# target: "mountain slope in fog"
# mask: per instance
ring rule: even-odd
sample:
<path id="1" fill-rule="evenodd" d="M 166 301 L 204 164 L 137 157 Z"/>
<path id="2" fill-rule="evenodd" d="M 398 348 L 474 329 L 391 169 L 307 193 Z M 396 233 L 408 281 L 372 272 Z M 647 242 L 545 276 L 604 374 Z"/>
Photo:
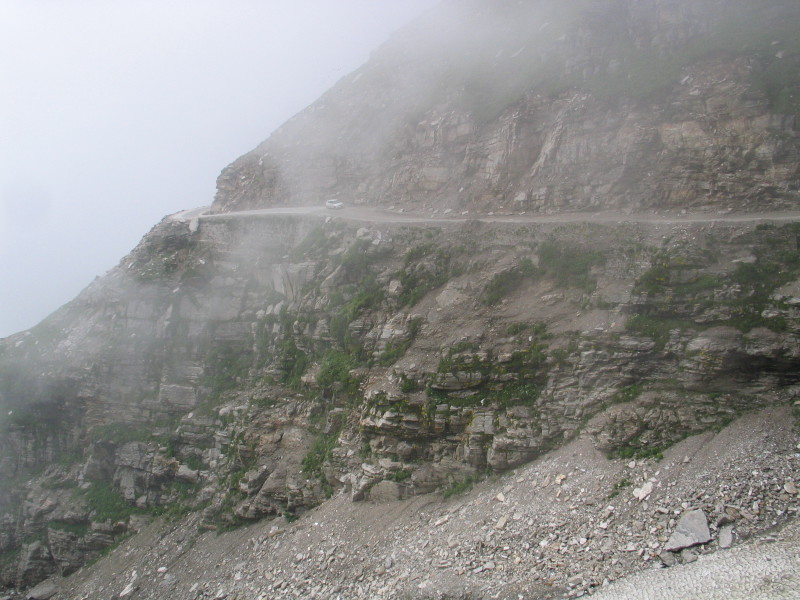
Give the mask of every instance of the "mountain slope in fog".
<path id="1" fill-rule="evenodd" d="M 744 0 L 665 1 L 587 0 L 566 3 L 544 0 L 523 2 L 449 2 L 403 30 L 373 54 L 369 62 L 275 132 L 268 140 L 227 167 L 219 178 L 214 210 L 223 211 L 287 204 L 313 204 L 335 196 L 347 202 L 428 210 L 541 211 L 617 209 L 638 210 L 689 208 L 753 210 L 798 204 L 798 144 L 793 132 L 794 117 L 800 106 L 800 45 L 792 27 L 800 18 L 797 4 L 778 0 L 755 4 Z"/>
<path id="2" fill-rule="evenodd" d="M 582 0 L 571 3 L 451 1 L 396 35 L 363 66 L 222 173 L 212 215 L 194 209 L 165 218 L 113 270 L 32 330 L 0 340 L 0 589 L 25 589 L 46 578 L 68 576 L 159 516 L 173 518 L 171 541 L 206 581 L 160 577 L 162 556 L 150 546 L 157 524 L 131 545 L 122 581 L 113 567 L 104 595 L 141 590 L 141 597 L 170 598 L 185 585 L 187 597 L 207 597 L 232 576 L 240 598 L 262 598 L 279 589 L 287 596 L 352 597 L 439 597 L 436 585 L 424 590 L 411 565 L 429 564 L 427 577 L 453 586 L 453 597 L 468 597 L 486 582 L 509 597 L 550 587 L 583 592 L 655 563 L 690 560 L 716 546 L 674 555 L 666 548 L 684 510 L 702 508 L 717 539 L 726 525 L 745 538 L 792 520 L 796 506 L 797 398 L 800 394 L 800 230 L 797 209 L 797 2 L 770 0 L 755 8 L 740 0 Z M 433 503 L 424 524 L 399 514 L 397 531 L 369 549 L 352 557 L 326 534 L 354 535 L 343 523 L 375 510 L 364 502 Z M 223 558 L 242 576 L 207 573 L 204 556 L 189 548 L 197 541 L 221 553 L 216 533 L 267 519 L 275 523 L 254 538 L 250 555 L 233 545 Z M 516 469 L 464 523 L 433 495 L 459 493 L 486 477 Z M 321 504 L 337 516 L 310 549 L 308 514 Z M 237 215 L 239 209 L 310 203 L 317 209 Z M 341 198 L 350 210 L 325 210 L 323 199 Z M 351 210 L 357 204 L 397 208 L 394 212 Z M 599 219 L 566 212 L 613 209 Z M 153 586 L 136 583 L 133 572 L 153 574 Z M 316 585 L 329 564 L 337 579 Z"/>

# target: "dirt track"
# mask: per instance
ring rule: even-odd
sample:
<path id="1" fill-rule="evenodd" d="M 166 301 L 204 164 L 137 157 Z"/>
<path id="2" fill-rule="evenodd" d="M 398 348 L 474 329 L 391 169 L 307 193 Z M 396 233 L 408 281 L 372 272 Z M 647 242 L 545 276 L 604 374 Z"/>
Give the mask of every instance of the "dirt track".
<path id="1" fill-rule="evenodd" d="M 208 206 L 184 211 L 171 216 L 174 220 L 189 221 L 194 219 L 207 220 L 224 220 L 244 218 L 263 218 L 275 216 L 295 216 L 302 215 L 320 218 L 336 218 L 353 221 L 376 223 L 464 223 L 472 221 L 495 223 L 533 223 L 552 224 L 585 222 L 606 223 L 638 223 L 671 224 L 777 222 L 800 221 L 800 211 L 757 213 L 721 213 L 659 214 L 607 212 L 579 212 L 548 215 L 521 213 L 472 214 L 467 211 L 460 213 L 408 213 L 398 210 L 361 207 L 347 207 L 341 210 L 332 210 L 319 206 L 297 206 L 252 210 L 227 213 L 207 214 Z"/>

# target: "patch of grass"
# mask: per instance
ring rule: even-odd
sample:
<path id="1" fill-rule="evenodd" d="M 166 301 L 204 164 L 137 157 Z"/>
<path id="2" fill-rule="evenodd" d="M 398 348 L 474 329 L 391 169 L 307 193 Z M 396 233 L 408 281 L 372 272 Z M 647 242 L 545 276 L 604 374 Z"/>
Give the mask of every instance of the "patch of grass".
<path id="1" fill-rule="evenodd" d="M 653 266 L 636 283 L 633 291 L 651 294 L 657 299 L 650 313 L 632 317 L 628 322 L 628 331 L 651 337 L 662 348 L 671 329 L 703 329 L 716 325 L 730 325 L 745 333 L 756 327 L 765 327 L 777 332 L 787 331 L 790 325 L 783 316 L 763 316 L 771 308 L 783 308 L 773 297 L 775 290 L 796 278 L 800 272 L 800 254 L 796 249 L 797 232 L 790 226 L 772 228 L 758 227 L 740 240 L 751 246 L 756 257 L 755 261 L 740 263 L 728 274 L 704 273 L 702 269 L 719 258 L 713 249 L 683 248 L 660 251 L 655 258 Z M 705 316 L 701 324 L 695 324 L 690 321 L 699 313 Z"/>
<path id="2" fill-rule="evenodd" d="M 406 340 L 395 344 L 387 344 L 386 348 L 381 354 L 377 362 L 382 366 L 390 366 L 404 356 L 411 344 L 411 340 Z"/>
<path id="3" fill-rule="evenodd" d="M 485 305 L 492 306 L 497 304 L 504 298 L 514 291 L 528 278 L 535 277 L 539 272 L 528 257 L 521 259 L 518 265 L 507 270 L 495 274 L 484 290 L 482 300 Z"/>
<path id="4" fill-rule="evenodd" d="M 370 444 L 368 440 L 364 440 L 359 451 L 359 456 L 362 458 L 367 458 L 373 455 L 372 449 Z"/>
<path id="5" fill-rule="evenodd" d="M 212 347 L 206 357 L 203 383 L 209 390 L 209 398 L 212 402 L 220 397 L 224 393 L 237 388 L 247 376 L 253 361 L 252 348 L 239 348 L 220 344 Z"/>
<path id="6" fill-rule="evenodd" d="M 74 479 L 60 479 L 54 481 L 50 480 L 42 483 L 42 487 L 48 489 L 73 489 L 78 486 L 78 482 Z"/>
<path id="7" fill-rule="evenodd" d="M 328 236 L 325 227 L 320 225 L 309 232 L 303 240 L 291 251 L 290 255 L 293 261 L 297 262 L 311 258 L 323 258 L 333 243 Z"/>
<path id="8" fill-rule="evenodd" d="M 523 277 L 517 268 L 512 270 L 497 273 L 487 285 L 483 294 L 483 303 L 489 306 L 496 305 L 504 298 L 519 287 L 523 281 Z"/>
<path id="9" fill-rule="evenodd" d="M 615 393 L 610 399 L 610 403 L 614 404 L 631 402 L 640 396 L 644 389 L 643 384 L 634 384 L 625 387 Z"/>
<path id="10" fill-rule="evenodd" d="M 298 520 L 299 519 L 299 515 L 297 515 L 287 510 L 283 511 L 282 515 L 287 522 L 288 523 L 292 523 Z"/>
<path id="11" fill-rule="evenodd" d="M 640 445 L 637 439 L 629 441 L 627 444 L 616 449 L 609 453 L 609 458 L 632 459 L 639 459 L 654 458 L 661 461 L 664 457 L 662 448 L 654 446 L 650 446 Z"/>
<path id="12" fill-rule="evenodd" d="M 427 293 L 445 284 L 449 280 L 459 274 L 461 269 L 454 261 L 455 254 L 461 253 L 461 249 L 445 248 L 438 247 L 432 243 L 428 243 L 412 248 L 405 254 L 403 267 L 398 275 L 402 288 L 397 301 L 399 307 L 416 305 Z"/>
<path id="13" fill-rule="evenodd" d="M 345 252 L 341 255 L 340 264 L 345 270 L 350 281 L 364 276 L 368 271 L 370 259 L 368 255 L 368 251 L 371 245 L 371 241 L 367 239 L 360 239 L 351 243 Z"/>
<path id="14" fill-rule="evenodd" d="M 506 333 L 511 336 L 518 335 L 528 330 L 530 326 L 530 323 L 521 322 L 509 324 L 506 329 Z"/>
<path id="15" fill-rule="evenodd" d="M 282 373 L 281 378 L 281 382 L 290 387 L 296 389 L 300 387 L 301 378 L 309 366 L 309 360 L 305 352 L 298 348 L 293 338 L 289 337 L 281 343 L 279 363 Z"/>
<path id="16" fill-rule="evenodd" d="M 47 522 L 47 527 L 54 530 L 66 532 L 74 535 L 80 538 L 84 537 L 89 532 L 90 524 L 87 522 L 82 522 L 76 523 L 57 520 Z"/>
<path id="17" fill-rule="evenodd" d="M 446 499 L 456 495 L 460 495 L 471 491 L 476 483 L 480 482 L 485 477 L 481 474 L 466 475 L 462 480 L 452 482 L 449 486 L 442 491 L 443 498 Z"/>
<path id="18" fill-rule="evenodd" d="M 488 357 L 485 358 L 479 355 L 465 352 L 456 353 L 451 349 L 446 356 L 441 358 L 437 369 L 437 373 L 478 372 L 488 376 L 492 366 L 491 361 Z"/>
<path id="19" fill-rule="evenodd" d="M 302 462 L 302 471 L 305 476 L 309 478 L 316 478 L 320 483 L 327 498 L 332 497 L 333 489 L 328 482 L 323 470 L 324 466 L 332 457 L 332 451 L 335 447 L 339 438 L 339 431 L 328 434 L 320 434 L 314 441 L 311 447 Z"/>
<path id="20" fill-rule="evenodd" d="M 555 241 L 546 241 L 538 246 L 539 264 L 539 270 L 547 276 L 553 279 L 561 286 L 577 288 L 587 292 L 592 292 L 596 286 L 596 282 L 590 275 L 591 268 L 605 264 L 607 259 L 604 254 L 598 251 L 584 249 L 578 246 Z"/>
<path id="21" fill-rule="evenodd" d="M 373 275 L 365 276 L 354 292 L 351 298 L 340 307 L 330 321 L 330 333 L 342 349 L 353 345 L 349 337 L 349 332 L 348 328 L 351 322 L 356 319 L 361 312 L 371 310 L 378 310 L 384 298 L 384 289 L 376 280 Z"/>
<path id="22" fill-rule="evenodd" d="M 174 480 L 165 491 L 171 501 L 162 505 L 156 506 L 148 511 L 152 514 L 162 516 L 166 519 L 173 521 L 179 519 L 197 508 L 195 499 L 201 485 L 182 481 Z"/>
<path id="23" fill-rule="evenodd" d="M 642 315 L 634 315 L 627 319 L 626 326 L 627 331 L 639 335 L 651 338 L 655 342 L 657 350 L 662 350 L 668 341 L 671 331 L 676 329 L 682 331 L 696 327 L 696 325 L 690 321 L 682 319 L 661 318 Z"/>
<path id="24" fill-rule="evenodd" d="M 93 442 L 108 441 L 121 445 L 131 442 L 147 442 L 153 440 L 153 435 L 152 426 L 142 425 L 136 425 L 128 423 L 113 423 L 94 427 L 89 434 Z"/>
<path id="25" fill-rule="evenodd" d="M 201 458 L 196 455 L 189 455 L 182 461 L 188 468 L 196 471 L 203 469 L 205 465 Z"/>
<path id="26" fill-rule="evenodd" d="M 412 476 L 411 470 L 401 469 L 390 474 L 387 479 L 398 483 L 402 482 L 408 479 Z"/>
<path id="27" fill-rule="evenodd" d="M 623 477 L 620 481 L 614 484 L 611 492 L 608 496 L 608 499 L 611 499 L 619 495 L 623 489 L 633 485 L 633 481 L 626 477 Z"/>
<path id="28" fill-rule="evenodd" d="M 95 521 L 127 521 L 131 515 L 146 512 L 126 502 L 122 496 L 114 490 L 111 483 L 107 481 L 95 481 L 85 490 L 81 490 L 77 492 L 83 495 Z"/>
<path id="29" fill-rule="evenodd" d="M 422 389 L 422 385 L 416 380 L 408 377 L 401 373 L 400 380 L 400 391 L 404 393 L 412 393 L 418 391 Z"/>
<path id="30" fill-rule="evenodd" d="M 21 553 L 21 548 L 16 548 L 9 550 L 5 550 L 0 553 L 0 567 L 4 567 L 12 565 L 16 565 L 19 560 Z"/>
<path id="31" fill-rule="evenodd" d="M 775 289 L 792 280 L 796 276 L 798 269 L 794 264 L 794 256 L 789 256 L 783 264 L 766 260 L 758 260 L 754 263 L 748 264 L 739 264 L 731 277 L 732 281 L 742 287 L 742 293 L 739 298 L 729 303 L 733 312 L 731 324 L 744 332 L 756 327 L 766 327 L 778 332 L 787 331 L 788 324 L 783 317 L 763 317 L 762 312 L 772 304 L 771 296 Z"/>
<path id="32" fill-rule="evenodd" d="M 543 384 L 531 383 L 518 383 L 504 386 L 502 390 L 488 393 L 486 398 L 492 402 L 498 402 L 502 408 L 518 405 L 533 406 L 544 388 Z"/>
<path id="33" fill-rule="evenodd" d="M 518 375 L 520 381 L 528 381 L 533 380 L 542 375 L 542 371 L 547 361 L 546 346 L 538 343 L 533 343 L 526 348 L 513 352 L 509 361 L 496 367 L 496 372 L 513 373 Z"/>
<path id="34" fill-rule="evenodd" d="M 237 498 L 240 496 L 238 490 L 234 491 L 230 491 L 226 494 L 221 506 L 212 521 L 217 534 L 221 534 L 227 532 L 232 531 L 247 524 L 247 521 L 236 515 L 233 509 Z"/>
<path id="35" fill-rule="evenodd" d="M 317 378 L 317 382 L 320 387 L 324 389 L 332 389 L 338 386 L 346 393 L 350 395 L 357 394 L 360 381 L 356 378 L 350 375 L 350 371 L 356 368 L 358 365 L 355 359 L 349 354 L 340 350 L 330 349 L 323 358 Z"/>

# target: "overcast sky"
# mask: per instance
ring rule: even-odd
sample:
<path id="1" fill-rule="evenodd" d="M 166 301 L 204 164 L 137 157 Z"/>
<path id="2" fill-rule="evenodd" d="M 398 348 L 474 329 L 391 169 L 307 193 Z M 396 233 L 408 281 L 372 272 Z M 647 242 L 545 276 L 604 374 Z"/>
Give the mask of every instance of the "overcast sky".
<path id="1" fill-rule="evenodd" d="M 394 31 L 435 4 L 437 0 L 0 0 L 0 271 L 0 337 L 29 328 L 76 295 L 96 277 L 115 265 L 163 215 L 212 202 L 218 172 L 235 158 L 256 146 L 283 122 L 309 104 L 336 81 L 365 62 L 371 52 Z"/>

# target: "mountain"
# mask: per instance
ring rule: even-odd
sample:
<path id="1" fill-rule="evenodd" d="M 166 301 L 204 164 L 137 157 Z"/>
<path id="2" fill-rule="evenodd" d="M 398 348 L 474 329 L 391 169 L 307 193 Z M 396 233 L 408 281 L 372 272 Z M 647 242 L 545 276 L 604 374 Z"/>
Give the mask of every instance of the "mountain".
<path id="1" fill-rule="evenodd" d="M 757 210 L 796 206 L 798 198 L 797 150 L 792 131 L 800 103 L 796 36 L 792 28 L 799 15 L 791 2 L 708 1 L 592 1 L 448 2 L 375 52 L 370 61 L 276 131 L 268 140 L 227 167 L 219 178 L 214 210 L 223 211 L 289 204 L 317 204 L 332 196 L 357 204 L 406 207 L 420 210 L 529 211 L 722 209 Z"/>
<path id="2" fill-rule="evenodd" d="M 36 327 L 0 341 L 0 586 L 28 597 L 254 598 L 285 597 L 409 598 L 540 597 L 584 594 L 656 563 L 729 560 L 705 555 L 735 542 L 739 555 L 759 548 L 744 541 L 786 526 L 776 548 L 796 548 L 800 269 L 797 131 L 800 49 L 794 29 L 800 7 L 789 1 L 580 0 L 575 2 L 450 0 L 395 35 L 363 66 L 221 173 L 213 206 L 167 216 L 113 269 Z M 343 211 L 323 208 L 331 197 L 343 201 Z"/>

